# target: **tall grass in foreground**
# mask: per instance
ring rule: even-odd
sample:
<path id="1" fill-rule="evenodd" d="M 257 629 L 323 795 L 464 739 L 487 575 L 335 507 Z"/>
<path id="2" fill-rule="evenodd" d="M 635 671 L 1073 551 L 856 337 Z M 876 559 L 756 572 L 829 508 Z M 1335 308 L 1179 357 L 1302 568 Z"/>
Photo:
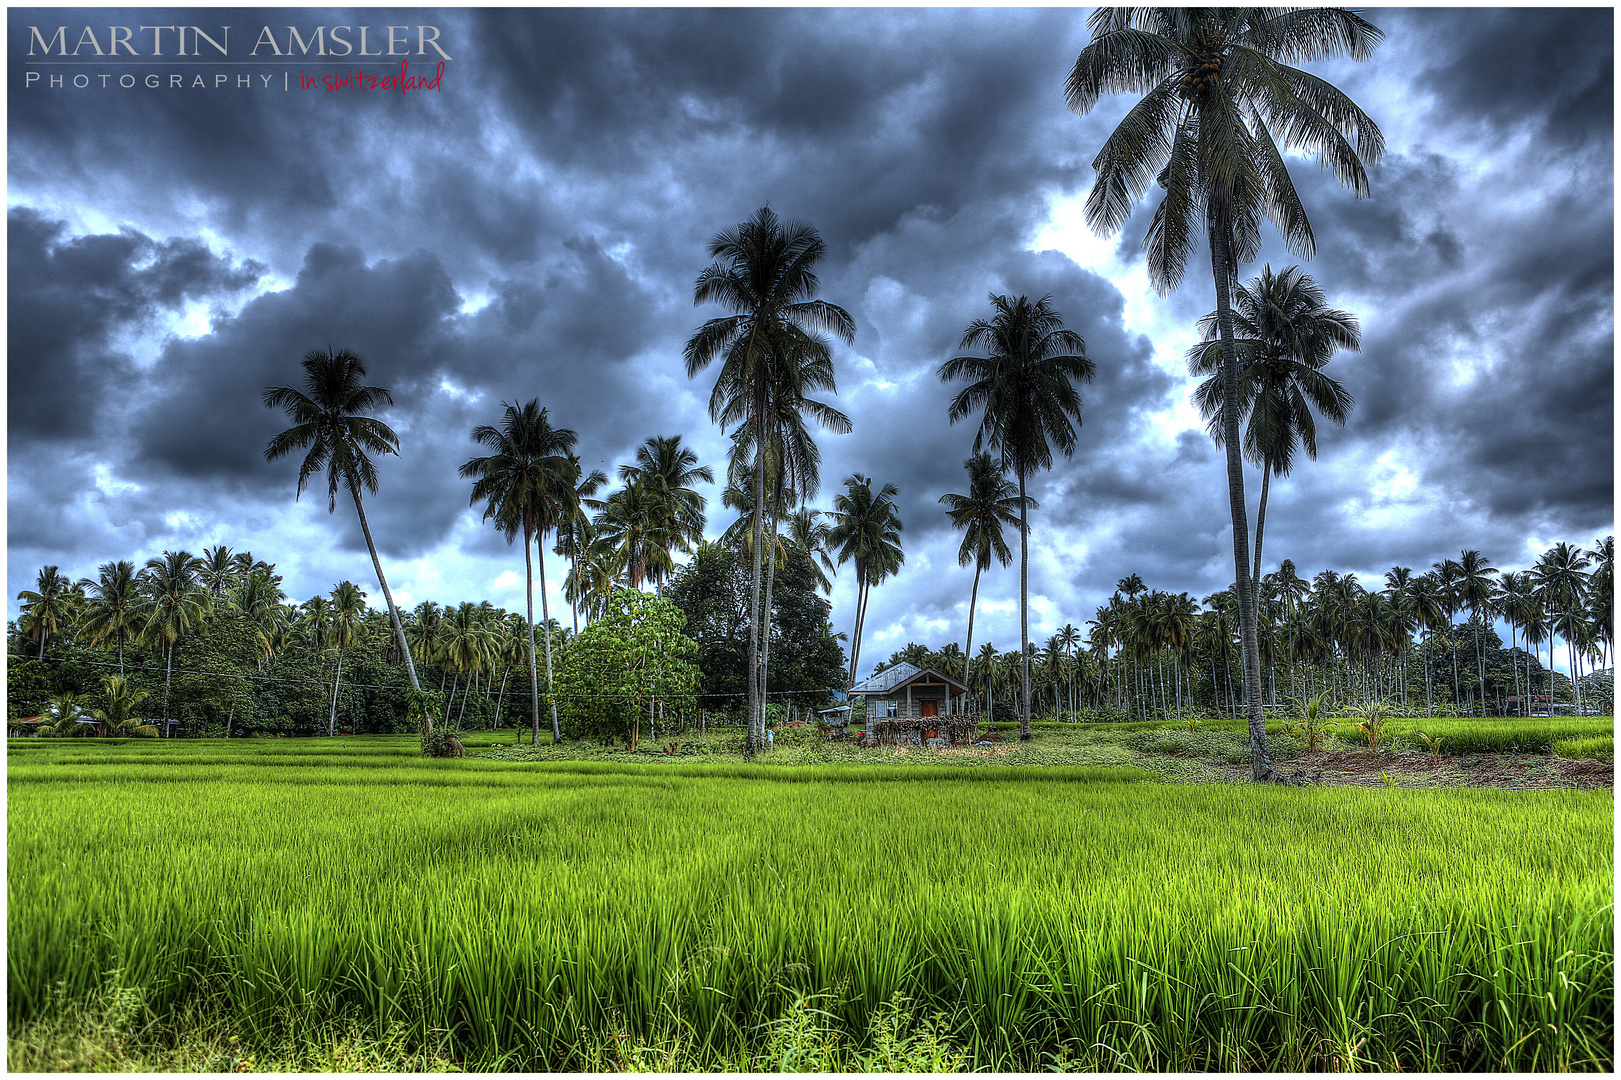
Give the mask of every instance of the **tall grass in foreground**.
<path id="1" fill-rule="evenodd" d="M 824 1047 L 828 1066 L 951 1064 L 1015 1071 L 1056 1064 L 1109 1069 L 1610 1069 L 1613 1065 L 1612 796 L 1607 792 L 1496 792 L 1164 786 L 1087 777 L 1046 783 L 875 770 L 871 782 L 833 782 L 768 768 L 705 776 L 688 767 L 590 770 L 410 760 L 383 742 L 344 760 L 327 741 L 266 750 L 198 745 L 191 765 L 115 745 L 13 754 L 8 799 L 8 1008 L 12 1027 L 37 1021 L 63 999 L 91 998 L 111 983 L 137 989 L 160 1022 L 204 1002 L 254 1038 L 274 1044 L 292 1016 L 338 1017 L 476 1068 L 767 1067 L 773 1047 Z"/>

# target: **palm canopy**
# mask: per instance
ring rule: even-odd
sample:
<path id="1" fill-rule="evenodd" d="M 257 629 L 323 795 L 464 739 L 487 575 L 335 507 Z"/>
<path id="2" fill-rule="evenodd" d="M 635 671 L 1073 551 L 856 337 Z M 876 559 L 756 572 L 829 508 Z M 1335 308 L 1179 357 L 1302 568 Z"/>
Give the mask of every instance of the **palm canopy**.
<path id="1" fill-rule="evenodd" d="M 1251 462 L 1270 469 L 1272 475 L 1289 476 L 1298 446 L 1314 461 L 1318 455 L 1313 409 L 1342 427 L 1355 400 L 1345 387 L 1321 370 L 1337 350 L 1359 351 L 1361 330 L 1354 314 L 1328 307 L 1324 292 L 1314 279 L 1295 265 L 1275 274 L 1267 264 L 1259 275 L 1237 288 L 1233 313 L 1234 344 L 1240 366 L 1240 412 L 1249 419 L 1243 435 L 1243 452 Z M 1204 340 L 1187 354 L 1191 374 L 1208 377 L 1195 389 L 1194 400 L 1208 424 L 1210 437 L 1219 447 L 1224 437 L 1222 408 L 1225 397 L 1221 368 L 1222 353 L 1215 311 L 1199 320 Z"/>
<path id="2" fill-rule="evenodd" d="M 1082 403 L 1074 383 L 1091 381 L 1096 371 L 1081 336 L 1065 328 L 1048 295 L 1033 303 L 1023 294 L 1016 299 L 993 294 L 989 298 L 995 313 L 991 320 L 976 320 L 965 332 L 960 347 L 984 349 L 986 356 L 961 355 L 942 364 L 937 373 L 942 382 L 966 379 L 970 382 L 953 398 L 947 413 L 953 424 L 981 411 L 982 418 L 972 449 L 988 449 L 1022 481 L 1052 465 L 1052 446 L 1068 457 L 1074 450 Z"/>
<path id="3" fill-rule="evenodd" d="M 571 485 L 570 453 L 578 438 L 573 430 L 551 427 L 547 410 L 540 407 L 537 398 L 520 405 L 503 403 L 504 413 L 500 426 L 480 425 L 472 429 L 471 440 L 492 452 L 466 461 L 457 472 L 462 478 L 475 480 L 469 504 L 485 503 L 484 520 L 493 520 L 510 544 L 522 532 L 525 542 L 557 525 L 565 499 L 558 490 Z"/>
<path id="4" fill-rule="evenodd" d="M 701 540 L 705 523 L 704 500 L 693 484 L 714 482 L 712 467 L 699 465 L 696 453 L 682 444 L 681 436 L 669 437 L 652 437 L 637 449 L 635 463 L 619 466 L 620 479 L 627 484 L 639 483 L 659 496 L 664 516 L 662 531 L 670 535 L 676 549 L 690 553 L 694 541 Z"/>
<path id="5" fill-rule="evenodd" d="M 1123 226 L 1134 206 L 1155 184 L 1165 192 L 1144 239 L 1151 282 L 1164 295 L 1179 285 L 1200 233 L 1214 219 L 1230 241 L 1229 268 L 1254 257 L 1259 248 L 1261 221 L 1272 220 L 1293 253 L 1310 259 L 1316 247 L 1311 227 L 1282 155 L 1295 150 L 1315 159 L 1360 197 L 1370 193 L 1365 168 L 1383 157 L 1383 137 L 1374 121 L 1330 83 L 1291 65 L 1327 57 L 1367 59 L 1384 35 L 1354 12 L 1330 8 L 1127 8 L 1097 8 L 1089 19 L 1093 39 L 1080 54 L 1065 84 L 1068 107 L 1085 116 L 1106 93 L 1142 94 L 1091 163 L 1097 178 L 1084 206 L 1088 223 L 1098 233 L 1111 236 Z"/>
<path id="6" fill-rule="evenodd" d="M 903 527 L 897 508 L 898 489 L 891 483 L 885 483 L 874 496 L 871 477 L 853 473 L 845 481 L 845 492 L 835 496 L 827 542 L 828 548 L 836 553 L 838 565 L 853 560 L 856 572 L 857 608 L 848 679 L 853 684 L 858 665 L 866 601 L 872 587 L 900 569 L 905 559 L 900 537 Z"/>
<path id="7" fill-rule="evenodd" d="M 80 583 L 88 598 L 81 622 L 82 629 L 90 633 L 90 644 L 116 647 L 119 651 L 121 673 L 123 648 L 138 630 L 135 613 L 140 601 L 139 585 L 133 562 L 121 560 L 102 564 L 99 568 L 97 581 L 86 579 Z"/>
<path id="8" fill-rule="evenodd" d="M 377 472 L 367 453 L 398 453 L 398 437 L 389 426 L 366 414 L 380 406 L 393 404 L 387 388 L 363 385 L 366 370 L 363 359 L 345 349 L 335 353 L 312 349 L 301 362 L 305 373 L 305 391 L 287 386 L 268 388 L 262 393 L 265 407 L 282 410 L 295 425 L 272 438 L 265 449 L 266 461 L 275 461 L 298 450 L 308 450 L 299 468 L 297 492 L 301 496 L 311 477 L 325 469 L 328 477 L 329 511 L 333 511 L 340 483 L 353 494 L 377 492 Z"/>
<path id="9" fill-rule="evenodd" d="M 1003 566 L 1009 565 L 1013 554 L 1003 537 L 1002 525 L 1018 526 L 1020 505 L 1026 504 L 1033 508 L 1039 506 L 1033 498 L 1021 497 L 1001 466 L 989 453 L 979 452 L 964 463 L 969 477 L 968 494 L 947 493 L 940 498 L 954 527 L 964 533 L 958 551 L 959 566 L 975 565 L 978 570 L 990 569 L 993 558 Z"/>

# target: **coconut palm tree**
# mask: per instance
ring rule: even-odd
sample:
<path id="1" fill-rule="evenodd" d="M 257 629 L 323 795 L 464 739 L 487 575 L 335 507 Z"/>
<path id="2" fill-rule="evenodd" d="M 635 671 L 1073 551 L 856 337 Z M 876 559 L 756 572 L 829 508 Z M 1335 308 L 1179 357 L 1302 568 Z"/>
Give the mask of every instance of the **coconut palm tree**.
<path id="1" fill-rule="evenodd" d="M 875 497 L 872 490 L 873 479 L 861 474 L 853 474 L 845 479 L 845 492 L 835 496 L 828 542 L 837 555 L 837 563 L 853 562 L 856 575 L 857 601 L 847 685 L 853 686 L 858 668 L 867 601 L 872 586 L 899 570 L 905 561 L 900 536 L 903 528 L 896 503 L 899 491 L 893 484 L 885 483 Z"/>
<path id="2" fill-rule="evenodd" d="M 677 535 L 668 528 L 673 516 L 663 495 L 645 482 L 636 479 L 614 492 L 605 500 L 592 502 L 599 511 L 593 518 L 594 543 L 612 560 L 615 576 L 623 575 L 627 587 L 640 590 L 645 582 L 659 578 L 673 569 L 672 548 L 677 544 Z"/>
<path id="3" fill-rule="evenodd" d="M 251 623 L 266 660 L 274 655 L 273 644 L 283 620 L 283 605 L 287 597 L 280 586 L 282 579 L 269 564 L 258 564 L 247 572 L 229 598 L 230 605 Z"/>
<path id="4" fill-rule="evenodd" d="M 301 496 L 311 477 L 326 470 L 330 513 L 334 512 L 340 484 L 351 495 L 413 690 L 421 689 L 408 643 L 369 528 L 362 501 L 362 492 L 377 493 L 377 471 L 368 454 L 398 454 L 398 437 L 390 427 L 368 414 L 381 405 L 393 404 L 388 388 L 364 385 L 365 362 L 350 351 L 312 350 L 303 358 L 305 391 L 286 386 L 267 388 L 262 395 L 265 407 L 282 410 L 294 426 L 272 437 L 263 454 L 271 463 L 300 450 L 307 451 L 300 465 L 294 499 Z M 429 710 L 423 710 L 424 734 L 431 734 L 433 719 Z"/>
<path id="5" fill-rule="evenodd" d="M 50 698 L 45 708 L 43 721 L 37 729 L 41 736 L 59 738 L 92 736 L 97 734 L 96 726 L 88 722 L 89 714 L 83 707 L 83 696 L 68 692 Z"/>
<path id="6" fill-rule="evenodd" d="M 462 705 L 458 714 L 458 726 L 465 713 L 467 699 L 477 672 L 487 669 L 491 663 L 491 655 L 496 646 L 485 611 L 471 602 L 465 601 L 445 617 L 444 659 L 455 672 L 469 674 L 469 681 L 463 691 Z M 453 682 L 452 698 L 456 690 Z"/>
<path id="7" fill-rule="evenodd" d="M 555 527 L 557 539 L 553 552 L 569 560 L 570 570 L 565 576 L 564 592 L 570 602 L 574 634 L 579 634 L 579 609 L 581 594 L 577 588 L 580 560 L 593 540 L 588 504 L 608 479 L 603 470 L 594 470 L 587 476 L 577 455 L 568 453 L 570 486 L 559 508 L 559 517 Z"/>
<path id="8" fill-rule="evenodd" d="M 658 496 L 663 518 L 658 524 L 658 531 L 670 537 L 673 550 L 690 554 L 694 543 L 702 539 L 705 522 L 704 498 L 692 485 L 700 482 L 714 483 L 712 467 L 699 465 L 696 453 L 682 445 L 680 435 L 671 437 L 652 437 L 637 449 L 635 464 L 620 465 L 619 472 L 620 480 L 626 484 L 639 483 Z M 664 565 L 649 568 L 656 594 L 661 595 L 661 586 L 668 572 Z"/>
<path id="9" fill-rule="evenodd" d="M 104 675 L 101 680 L 103 707 L 93 709 L 93 715 L 105 734 L 111 736 L 127 736 L 147 738 L 157 737 L 158 731 L 155 726 L 145 723 L 133 715 L 134 707 L 150 696 L 148 690 L 131 688 L 124 675 Z"/>
<path id="10" fill-rule="evenodd" d="M 708 404 L 711 420 L 724 426 L 739 424 L 753 428 L 756 446 L 764 450 L 784 400 L 801 401 L 807 389 L 833 389 L 831 363 L 827 361 L 825 382 L 794 384 L 781 367 L 812 352 L 816 334 L 825 330 L 849 344 L 854 338 L 854 321 L 843 308 L 813 298 L 819 286 L 814 268 L 826 252 L 818 232 L 809 224 L 782 221 L 768 208 L 761 208 L 746 222 L 717 234 L 708 245 L 709 255 L 718 260 L 700 274 L 693 290 L 695 306 L 716 301 L 735 313 L 705 322 L 688 341 L 683 355 L 689 379 L 719 358 L 722 365 Z M 757 730 L 763 722 L 763 690 L 758 681 L 763 578 L 762 569 L 766 469 L 755 469 L 755 538 L 748 656 L 750 733 L 744 750 L 754 752 Z"/>
<path id="11" fill-rule="evenodd" d="M 345 580 L 336 585 L 331 593 L 328 642 L 338 655 L 329 718 L 329 736 L 336 736 L 336 712 L 344 655 L 362 634 L 364 616 L 367 612 L 364 593 L 352 582 Z"/>
<path id="12" fill-rule="evenodd" d="M 1054 446 L 1066 459 L 1074 453 L 1082 403 L 1074 383 L 1091 381 L 1096 371 L 1081 336 L 1065 328 L 1048 295 L 1033 303 L 1022 294 L 1016 300 L 993 294 L 989 300 L 995 312 L 991 320 L 976 320 L 965 332 L 959 347 L 985 349 L 985 356 L 961 355 L 943 363 L 936 374 L 944 382 L 966 379 L 969 384 L 954 397 L 947 412 L 953 425 L 978 411 L 981 417 L 972 450 L 988 450 L 1016 477 L 1019 499 L 1026 499 L 1026 484 L 1037 471 L 1051 468 Z M 1030 739 L 1028 596 L 1028 502 L 1019 503 L 1021 653 L 1026 659 L 1022 674 L 1021 741 Z"/>
<path id="13" fill-rule="evenodd" d="M 1355 400 L 1342 384 L 1323 373 L 1323 368 L 1337 350 L 1360 351 L 1360 329 L 1355 315 L 1327 306 L 1325 294 L 1313 278 L 1294 265 L 1275 275 L 1269 265 L 1237 290 L 1231 315 L 1240 370 L 1241 408 L 1245 420 L 1244 455 L 1262 468 L 1261 492 L 1257 510 L 1252 578 L 1260 580 L 1265 519 L 1271 475 L 1287 477 L 1292 470 L 1297 446 L 1316 461 L 1317 447 L 1313 408 L 1337 425 L 1343 426 Z M 1222 446 L 1224 423 L 1222 347 L 1214 311 L 1199 322 L 1204 341 L 1188 351 L 1190 373 L 1207 377 L 1193 395 L 1215 444 Z"/>
<path id="14" fill-rule="evenodd" d="M 1485 616 L 1494 610 L 1492 603 L 1496 570 L 1480 552 L 1475 550 L 1463 550 L 1458 563 L 1458 585 L 1460 598 L 1470 612 L 1474 633 L 1481 715 L 1486 715 L 1485 685 L 1481 631 Z"/>
<path id="15" fill-rule="evenodd" d="M 1589 556 L 1579 548 L 1562 541 L 1541 556 L 1529 572 L 1536 583 L 1537 591 L 1549 616 L 1550 631 L 1557 631 L 1566 641 L 1571 680 L 1577 706 L 1580 712 L 1580 689 L 1576 685 L 1575 646 L 1572 640 L 1580 607 L 1587 591 L 1588 577 L 1585 571 L 1591 563 Z M 1552 644 L 1550 640 L 1550 672 L 1552 668 Z"/>
<path id="16" fill-rule="evenodd" d="M 473 441 L 493 452 L 467 461 L 460 467 L 459 476 L 476 480 L 469 505 L 485 502 L 484 521 L 493 520 L 510 544 L 521 532 L 524 550 L 532 716 L 532 744 L 538 746 L 540 726 L 539 686 L 534 639 L 533 564 L 530 547 L 568 514 L 580 465 L 570 454 L 578 438 L 573 430 L 553 428 L 536 398 L 521 406 L 506 404 L 500 428 L 480 424 L 470 433 Z M 552 653 L 544 572 L 544 544 L 540 547 L 543 617 L 547 622 L 546 647 L 548 696 L 552 677 Z M 555 702 L 551 703 L 554 746 L 560 739 Z"/>
<path id="17" fill-rule="evenodd" d="M 18 628 L 39 641 L 39 659 L 43 660 L 48 636 L 58 631 L 62 625 L 72 621 L 76 606 L 76 595 L 72 582 L 61 574 L 58 566 L 44 566 L 38 573 L 35 590 L 21 590 L 16 598 L 23 601 Z"/>
<path id="18" fill-rule="evenodd" d="M 960 567 L 973 564 L 975 571 L 971 592 L 964 660 L 964 684 L 969 680 L 973 630 L 977 605 L 977 590 L 982 572 L 990 567 L 993 559 L 1005 567 L 1012 561 L 1012 553 L 1002 535 L 1002 525 L 1018 525 L 1018 512 L 1026 500 L 1020 496 L 1014 483 L 1007 478 L 1005 467 L 987 452 L 981 451 L 963 462 L 969 478 L 968 494 L 947 493 L 940 498 L 954 527 L 963 532 L 958 554 Z"/>
<path id="19" fill-rule="evenodd" d="M 1263 217 L 1279 227 L 1291 252 L 1309 259 L 1315 239 L 1280 150 L 1296 150 L 1313 156 L 1359 196 L 1369 194 L 1364 162 L 1374 164 L 1383 154 L 1383 138 L 1376 125 L 1349 98 L 1325 81 L 1289 65 L 1329 56 L 1366 60 L 1383 34 L 1353 12 L 1330 9 L 1230 8 L 1097 8 L 1089 18 L 1093 38 L 1076 61 L 1064 88 L 1069 107 L 1085 116 L 1107 92 L 1142 93 L 1093 161 L 1096 180 L 1085 205 L 1088 225 L 1103 236 L 1122 229 L 1137 202 L 1155 185 L 1165 192 L 1145 236 L 1150 281 L 1163 296 L 1179 286 L 1203 228 L 1208 235 L 1226 402 L 1223 429 L 1254 777 L 1257 782 L 1276 780 L 1267 755 L 1261 700 L 1261 673 L 1240 451 L 1240 373 L 1231 314 L 1231 277 L 1258 252 Z"/>
<path id="20" fill-rule="evenodd" d="M 138 633 L 135 611 L 141 599 L 133 561 L 122 560 L 101 564 L 96 581 L 86 579 L 79 582 L 87 597 L 86 606 L 81 618 L 81 628 L 90 635 L 90 644 L 117 648 L 120 675 L 124 674 L 124 647 Z"/>
<path id="21" fill-rule="evenodd" d="M 823 513 L 802 505 L 787 517 L 788 528 L 787 533 L 789 558 L 797 557 L 803 560 L 812 578 L 825 594 L 831 594 L 832 581 L 828 574 L 836 574 L 836 566 L 828 551 L 831 526 L 819 520 Z"/>
<path id="22" fill-rule="evenodd" d="M 209 592 L 213 602 L 217 605 L 222 601 L 240 574 L 240 564 L 231 549 L 225 545 L 217 545 L 206 549 L 199 561 L 199 574 L 204 586 Z"/>
<path id="23" fill-rule="evenodd" d="M 138 579 L 142 596 L 135 609 L 142 639 L 156 642 L 164 649 L 166 666 L 163 730 L 167 736 L 174 645 L 179 639 L 199 625 L 211 611 L 210 599 L 200 580 L 197 558 L 185 551 L 173 552 L 165 550 L 161 557 L 150 558 Z"/>

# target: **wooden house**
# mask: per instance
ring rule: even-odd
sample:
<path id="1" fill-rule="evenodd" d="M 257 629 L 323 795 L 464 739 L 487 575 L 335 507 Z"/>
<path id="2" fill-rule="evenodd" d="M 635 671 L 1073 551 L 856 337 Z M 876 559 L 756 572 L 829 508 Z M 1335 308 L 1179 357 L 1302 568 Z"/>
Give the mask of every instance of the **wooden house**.
<path id="1" fill-rule="evenodd" d="M 922 669 L 904 662 L 879 672 L 858 683 L 849 690 L 850 698 L 861 697 L 866 702 L 867 736 L 871 742 L 895 745 L 947 745 L 971 743 L 977 731 L 979 717 L 964 710 L 971 699 L 969 688 L 960 681 L 935 669 Z"/>

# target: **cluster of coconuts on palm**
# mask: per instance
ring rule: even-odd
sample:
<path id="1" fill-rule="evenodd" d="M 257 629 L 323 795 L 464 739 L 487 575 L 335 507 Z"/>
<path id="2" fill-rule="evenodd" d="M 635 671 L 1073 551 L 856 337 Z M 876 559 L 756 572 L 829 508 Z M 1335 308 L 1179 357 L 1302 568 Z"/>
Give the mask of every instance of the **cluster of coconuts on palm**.
<path id="1" fill-rule="evenodd" d="M 1179 95 L 1188 100 L 1204 95 L 1218 78 L 1223 62 L 1221 56 L 1212 56 L 1203 61 L 1198 67 L 1188 70 L 1181 79 Z"/>

